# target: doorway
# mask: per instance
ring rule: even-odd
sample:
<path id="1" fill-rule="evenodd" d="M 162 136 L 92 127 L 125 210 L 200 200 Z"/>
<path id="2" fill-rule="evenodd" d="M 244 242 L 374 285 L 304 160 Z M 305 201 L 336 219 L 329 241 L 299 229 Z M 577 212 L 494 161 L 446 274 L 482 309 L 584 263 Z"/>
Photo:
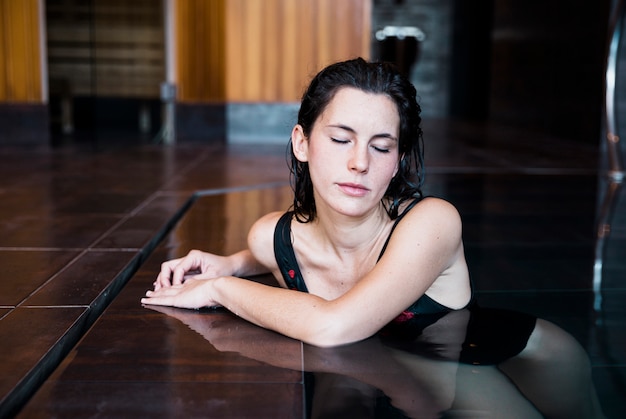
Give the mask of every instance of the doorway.
<path id="1" fill-rule="evenodd" d="M 159 130 L 161 123 L 160 85 L 165 79 L 165 52 L 163 4 L 161 0 L 46 0 L 47 48 L 51 139 L 54 146 L 70 143 L 104 146 L 151 141 Z"/>

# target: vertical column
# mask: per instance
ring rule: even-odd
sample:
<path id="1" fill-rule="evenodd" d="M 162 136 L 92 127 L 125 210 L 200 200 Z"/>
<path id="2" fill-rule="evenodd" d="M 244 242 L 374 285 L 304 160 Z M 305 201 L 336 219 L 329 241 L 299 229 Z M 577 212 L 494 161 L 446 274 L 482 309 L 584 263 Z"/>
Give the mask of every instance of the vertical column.
<path id="1" fill-rule="evenodd" d="M 225 11 L 225 0 L 176 0 L 171 11 L 173 15 L 175 44 L 172 53 L 174 60 L 175 83 L 177 88 L 176 107 L 176 140 L 224 141 L 225 137 L 226 66 Z"/>
<path id="2" fill-rule="evenodd" d="M 0 54 L 3 64 L 0 68 L 0 102 L 30 102 L 39 103 L 43 102 L 41 53 L 42 49 L 40 31 L 40 0 L 0 0 Z"/>
<path id="3" fill-rule="evenodd" d="M 3 128 L 0 134 L 0 145 L 13 144 L 35 144 L 48 145 L 48 121 L 45 63 L 42 58 L 44 49 L 43 38 L 43 0 L 0 0 L 0 124 Z"/>
<path id="4" fill-rule="evenodd" d="M 226 43 L 225 34 L 225 0 L 177 0 L 175 4 L 175 29 L 177 42 L 176 67 L 179 102 L 200 102 L 223 101 L 225 97 L 225 75 L 226 71 L 225 50 Z"/>
<path id="5" fill-rule="evenodd" d="M 339 2 L 328 0 L 299 1 L 295 0 L 226 0 L 226 43 L 227 83 L 226 96 L 229 101 L 250 102 L 289 102 L 298 101 L 303 90 L 311 77 L 324 66 L 332 62 L 358 57 L 369 58 L 371 35 L 371 0 L 343 0 Z"/>

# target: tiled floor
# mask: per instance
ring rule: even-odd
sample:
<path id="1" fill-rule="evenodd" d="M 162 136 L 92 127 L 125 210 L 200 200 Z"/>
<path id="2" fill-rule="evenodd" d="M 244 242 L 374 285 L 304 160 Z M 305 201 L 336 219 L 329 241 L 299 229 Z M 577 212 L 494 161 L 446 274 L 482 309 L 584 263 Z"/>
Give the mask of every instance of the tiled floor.
<path id="1" fill-rule="evenodd" d="M 349 418 L 366 411 L 377 417 L 399 417 L 398 407 L 412 413 L 446 409 L 450 417 L 535 417 L 537 408 L 567 410 L 593 387 L 606 418 L 626 417 L 626 209 L 626 192 L 619 190 L 604 253 L 601 294 L 593 292 L 596 220 L 605 185 L 597 172 L 599 153 L 592 147 L 520 130 L 427 120 L 425 131 L 427 171 L 426 192 L 454 202 L 463 217 L 466 252 L 480 305 L 529 313 L 551 322 L 583 347 L 591 364 L 591 377 L 584 377 L 586 357 L 580 357 L 572 340 L 541 353 L 537 375 L 544 384 L 553 379 L 560 384 L 520 395 L 525 386 L 504 362 L 499 369 L 430 360 L 376 339 L 333 350 L 319 350 L 249 324 L 223 311 L 154 310 L 140 306 L 139 299 L 150 286 L 162 261 L 197 247 L 218 253 L 230 253 L 244 246 L 247 229 L 260 214 L 290 206 L 284 146 L 129 146 L 97 151 L 64 148 L 49 152 L 0 150 L 0 223 L 0 264 L 6 277 L 0 284 L 0 340 L 4 342 L 0 417 L 20 412 L 19 417 L 313 417 L 331 413 Z M 517 327 L 508 322 L 491 332 L 496 343 L 511 343 Z M 463 321 L 447 318 L 447 332 Z M 528 362 L 519 368 L 535 371 Z"/>

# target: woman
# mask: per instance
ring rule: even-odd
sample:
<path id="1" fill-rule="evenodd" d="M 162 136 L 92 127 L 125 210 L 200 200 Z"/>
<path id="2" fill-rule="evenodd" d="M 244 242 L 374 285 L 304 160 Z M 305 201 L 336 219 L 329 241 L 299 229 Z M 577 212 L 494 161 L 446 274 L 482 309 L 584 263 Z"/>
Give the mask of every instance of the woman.
<path id="1" fill-rule="evenodd" d="M 441 315 L 467 306 L 473 296 L 463 250 L 460 215 L 451 204 L 441 199 L 422 197 L 421 185 L 423 177 L 420 118 L 415 89 L 392 65 L 356 59 L 331 65 L 315 76 L 303 97 L 297 123 L 291 133 L 292 176 L 295 195 L 293 212 L 267 214 L 254 224 L 248 236 L 249 249 L 226 257 L 192 251 L 186 257 L 165 262 L 155 282 L 153 291 L 148 291 L 141 303 L 191 308 L 222 306 L 250 322 L 316 346 L 329 347 L 363 340 L 389 324 Z M 241 278 L 271 271 L 282 288 L 266 286 Z"/>

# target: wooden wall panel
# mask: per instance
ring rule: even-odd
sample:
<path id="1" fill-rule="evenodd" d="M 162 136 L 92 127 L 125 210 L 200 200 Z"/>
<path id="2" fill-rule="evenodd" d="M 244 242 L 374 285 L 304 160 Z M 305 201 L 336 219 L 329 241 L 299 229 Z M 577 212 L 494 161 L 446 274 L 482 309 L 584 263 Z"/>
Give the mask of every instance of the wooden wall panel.
<path id="1" fill-rule="evenodd" d="M 0 0 L 0 102 L 24 102 L 39 103 L 43 102 L 42 85 L 41 40 L 39 22 L 40 4 L 38 0 Z"/>
<path id="2" fill-rule="evenodd" d="M 160 94 L 160 84 L 165 79 L 163 17 L 161 0 L 100 0 L 88 2 L 81 0 L 46 0 L 48 68 L 51 95 L 96 96 L 146 98 L 158 98 Z"/>
<path id="3" fill-rule="evenodd" d="M 252 102 L 285 102 L 298 101 L 304 88 L 313 74 L 329 63 L 358 56 L 369 58 L 371 7 L 371 0 L 263 0 L 226 0 L 226 97 L 229 101 Z"/>
<path id="4" fill-rule="evenodd" d="M 297 101 L 311 76 L 322 67 L 333 61 L 359 56 L 369 57 L 371 0 L 223 0 L 177 0 L 175 4 L 176 68 L 179 102 L 237 101 L 248 102 L 274 102 Z M 42 102 L 42 70 L 39 15 L 40 0 L 0 0 L 0 101 Z"/>
<path id="5" fill-rule="evenodd" d="M 183 102 L 202 102 L 225 101 L 225 77 L 226 69 L 225 50 L 226 46 L 225 37 L 225 0 L 176 0 L 175 6 L 176 66 L 178 93 L 178 101 Z"/>

